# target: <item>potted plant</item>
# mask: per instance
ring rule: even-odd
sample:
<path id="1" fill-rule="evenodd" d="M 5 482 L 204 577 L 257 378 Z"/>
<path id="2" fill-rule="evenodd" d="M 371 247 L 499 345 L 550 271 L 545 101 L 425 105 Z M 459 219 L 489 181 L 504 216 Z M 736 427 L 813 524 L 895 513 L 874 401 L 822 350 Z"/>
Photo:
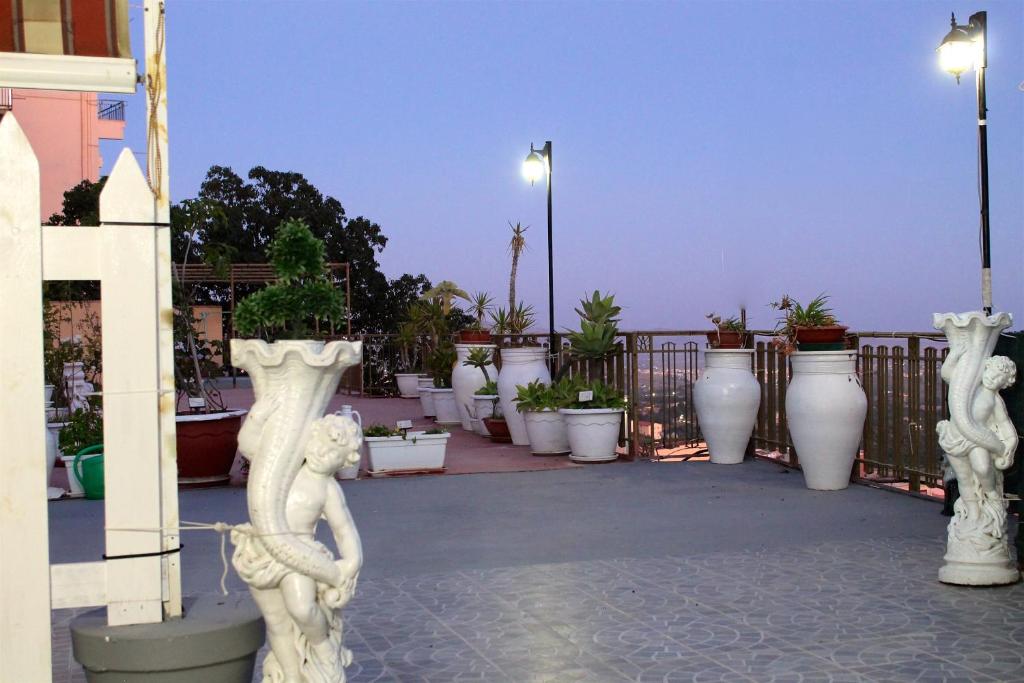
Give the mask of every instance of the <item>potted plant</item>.
<path id="1" fill-rule="evenodd" d="M 379 424 L 368 427 L 364 432 L 364 441 L 367 446 L 370 475 L 414 471 L 438 471 L 444 469 L 446 446 L 450 434 L 443 429 L 437 428 L 426 431 L 416 431 L 400 432 Z"/>
<path id="2" fill-rule="evenodd" d="M 495 380 L 490 380 L 486 384 L 475 391 L 473 398 L 473 411 L 472 409 L 473 424 L 478 434 L 485 437 L 490 435 L 485 423 L 485 419 L 493 417 L 495 405 L 498 400 L 497 389 L 497 384 Z M 507 433 L 507 425 L 505 430 Z"/>
<path id="3" fill-rule="evenodd" d="M 508 424 L 500 403 L 496 396 L 490 396 L 491 409 L 490 416 L 480 418 L 484 425 L 485 430 L 488 434 L 492 442 L 501 443 L 511 443 L 512 439 Z"/>
<path id="4" fill-rule="evenodd" d="M 571 460 L 582 462 L 605 462 L 617 459 L 616 447 L 625 406 L 624 396 L 618 388 L 606 383 L 608 359 L 617 348 L 619 306 L 615 305 L 613 295 L 604 295 L 595 290 L 590 298 L 581 300 L 581 307 L 575 310 L 580 317 L 580 330 L 568 333 L 571 360 L 584 369 L 591 380 L 588 385 L 578 378 L 568 382 L 561 382 L 573 364 L 565 363 L 559 371 L 561 398 L 561 413 L 565 419 L 571 450 Z"/>
<path id="5" fill-rule="evenodd" d="M 417 365 L 415 354 L 417 350 L 416 345 L 418 334 L 415 324 L 410 321 L 406 321 L 400 327 L 395 341 L 399 346 L 399 366 L 395 374 L 396 384 L 400 398 L 419 398 L 419 383 L 422 373 L 413 370 Z"/>
<path id="6" fill-rule="evenodd" d="M 466 328 L 459 332 L 461 344 L 489 344 L 491 340 L 491 334 L 484 321 L 492 306 L 493 300 L 487 292 L 477 292 L 467 299 L 470 305 L 469 312 L 473 317 L 474 321 Z"/>
<path id="7" fill-rule="evenodd" d="M 452 385 L 463 429 L 474 432 L 474 421 L 473 398 L 477 390 L 491 381 L 491 373 L 497 374 L 492 359 L 494 346 L 477 344 L 456 344 L 457 361 L 452 373 Z"/>
<path id="8" fill-rule="evenodd" d="M 723 318 L 715 313 L 711 313 L 706 316 L 715 326 L 715 330 L 707 333 L 709 345 L 712 349 L 740 349 L 745 347 L 749 335 L 740 317 Z"/>
<path id="9" fill-rule="evenodd" d="M 495 315 L 495 322 L 506 326 L 507 334 L 514 335 L 500 350 L 502 364 L 498 376 L 497 386 L 502 413 L 505 417 L 512 440 L 515 445 L 529 445 L 530 441 L 526 429 L 524 417 L 517 411 L 515 403 L 519 385 L 526 385 L 535 380 L 550 384 L 551 377 L 547 362 L 549 350 L 521 336 L 535 321 L 532 307 L 520 302 L 510 314 L 500 308 Z"/>
<path id="10" fill-rule="evenodd" d="M 839 326 L 831 310 L 826 305 L 828 297 L 824 293 L 803 307 L 786 295 L 771 307 L 783 312 L 777 328 L 778 334 L 773 343 L 789 358 L 792 376 L 786 395 L 785 408 L 789 430 L 798 454 L 806 485 L 815 490 L 839 490 L 848 486 L 854 461 L 858 451 L 867 409 L 867 401 L 857 373 L 857 350 L 844 350 L 845 327 Z"/>
<path id="11" fill-rule="evenodd" d="M 453 369 L 456 362 L 456 352 L 453 344 L 449 341 L 443 341 L 432 353 L 429 359 L 429 366 L 433 381 L 433 387 L 425 390 L 432 394 L 434 409 L 436 413 L 435 420 L 438 424 L 445 425 L 462 424 L 452 384 Z"/>
<path id="12" fill-rule="evenodd" d="M 847 327 L 839 324 L 831 309 L 827 305 L 829 296 L 823 293 L 804 306 L 786 294 L 779 301 L 770 303 L 772 308 L 782 313 L 777 324 L 773 344 L 787 355 L 795 350 L 814 351 L 843 350 Z"/>
<path id="13" fill-rule="evenodd" d="M 711 462 L 715 464 L 739 464 L 743 462 L 750 437 L 755 423 L 760 402 L 760 386 L 752 373 L 752 357 L 755 350 L 745 348 L 747 334 L 739 318 L 722 319 L 713 313 L 708 316 L 716 326 L 716 331 L 707 333 L 711 348 L 704 350 L 704 366 L 693 390 L 694 401 L 700 428 L 708 447 Z"/>
<path id="14" fill-rule="evenodd" d="M 558 412 L 560 405 L 555 387 L 535 380 L 528 384 L 518 386 L 516 405 L 518 411 L 523 414 L 532 454 L 537 455 L 561 455 L 569 452 L 570 448 L 564 416 Z"/>
<path id="15" fill-rule="evenodd" d="M 85 490 L 74 469 L 74 462 L 78 453 L 88 447 L 103 444 L 103 421 L 101 411 L 94 409 L 88 408 L 74 411 L 67 419 L 59 433 L 59 449 L 61 459 L 66 469 L 71 497 L 81 497 L 85 495 Z"/>

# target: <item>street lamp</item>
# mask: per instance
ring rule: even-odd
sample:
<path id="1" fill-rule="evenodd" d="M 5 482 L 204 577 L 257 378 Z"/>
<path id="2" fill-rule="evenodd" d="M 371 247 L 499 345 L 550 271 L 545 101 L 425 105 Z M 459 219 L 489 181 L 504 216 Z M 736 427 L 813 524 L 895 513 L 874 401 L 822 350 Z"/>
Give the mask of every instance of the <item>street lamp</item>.
<path id="1" fill-rule="evenodd" d="M 957 25 L 955 15 L 951 15 L 951 28 L 938 48 L 940 66 L 955 77 L 959 84 L 961 74 L 975 67 L 978 114 L 978 128 L 982 267 L 982 296 L 985 315 L 991 315 L 992 308 L 989 215 L 989 198 L 985 74 L 987 66 L 987 13 L 983 11 L 971 15 L 967 25 Z"/>
<path id="2" fill-rule="evenodd" d="M 538 152 L 531 143 L 530 152 L 523 163 L 523 175 L 532 185 L 546 175 L 547 181 L 547 221 L 549 312 L 549 358 L 554 358 L 555 346 L 553 276 L 553 243 L 552 220 L 552 141 L 546 141 L 544 147 Z"/>

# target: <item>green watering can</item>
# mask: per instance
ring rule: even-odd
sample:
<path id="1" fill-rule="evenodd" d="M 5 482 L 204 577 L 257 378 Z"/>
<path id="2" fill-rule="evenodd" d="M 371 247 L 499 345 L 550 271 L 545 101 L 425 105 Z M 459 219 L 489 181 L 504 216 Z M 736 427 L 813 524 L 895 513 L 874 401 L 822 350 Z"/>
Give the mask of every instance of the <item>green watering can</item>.
<path id="1" fill-rule="evenodd" d="M 73 463 L 74 474 L 81 483 L 87 499 L 104 499 L 104 471 L 103 444 L 97 444 L 85 448 L 78 452 Z"/>

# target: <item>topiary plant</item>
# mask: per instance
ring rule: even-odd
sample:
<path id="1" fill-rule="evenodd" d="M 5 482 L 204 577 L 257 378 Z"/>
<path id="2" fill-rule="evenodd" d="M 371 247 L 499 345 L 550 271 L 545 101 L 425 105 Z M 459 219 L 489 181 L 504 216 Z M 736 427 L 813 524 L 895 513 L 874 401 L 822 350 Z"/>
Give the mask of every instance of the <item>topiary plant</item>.
<path id="1" fill-rule="evenodd" d="M 234 326 L 241 335 L 262 337 L 268 340 L 321 338 L 332 330 L 334 324 L 342 322 L 345 318 L 345 297 L 335 286 L 328 275 L 323 242 L 315 237 L 303 221 L 297 219 L 281 222 L 274 239 L 268 247 L 267 254 L 278 281 L 248 296 L 240 302 L 235 311 Z"/>

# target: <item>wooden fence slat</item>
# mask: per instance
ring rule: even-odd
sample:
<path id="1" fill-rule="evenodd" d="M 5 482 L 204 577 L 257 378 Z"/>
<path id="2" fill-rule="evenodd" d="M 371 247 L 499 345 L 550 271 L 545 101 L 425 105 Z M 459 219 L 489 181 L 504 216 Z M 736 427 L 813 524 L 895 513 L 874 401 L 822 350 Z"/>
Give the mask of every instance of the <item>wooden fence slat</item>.
<path id="1" fill-rule="evenodd" d="M 0 681 L 22 682 L 51 681 L 50 604 L 47 487 L 42 319 L 42 261 L 39 166 L 29 142 L 12 112 L 0 119 L 0 310 L 0 440 L 5 445 L 0 452 Z"/>

